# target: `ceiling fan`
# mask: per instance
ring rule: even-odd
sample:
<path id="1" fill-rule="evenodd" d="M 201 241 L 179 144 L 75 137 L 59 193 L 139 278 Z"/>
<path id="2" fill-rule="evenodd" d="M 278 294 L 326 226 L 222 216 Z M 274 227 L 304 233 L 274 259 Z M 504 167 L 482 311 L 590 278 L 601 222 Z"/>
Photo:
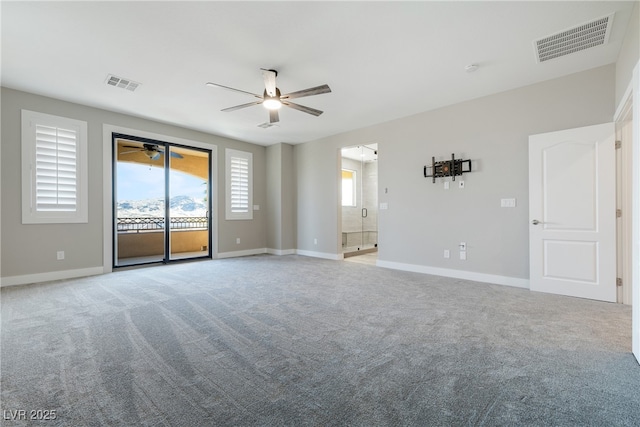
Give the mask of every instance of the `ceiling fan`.
<path id="1" fill-rule="evenodd" d="M 269 124 L 279 122 L 279 115 L 278 111 L 283 105 L 315 116 L 321 115 L 323 111 L 294 103 L 289 100 L 293 99 L 332 92 L 330 87 L 326 84 L 282 95 L 280 90 L 276 85 L 276 78 L 278 74 L 276 70 L 268 69 L 261 69 L 262 71 L 265 89 L 262 95 L 257 94 L 211 82 L 206 83 L 207 86 L 218 87 L 233 91 L 251 95 L 259 99 L 256 101 L 227 108 L 220 111 L 229 112 L 248 107 L 261 104 L 269 111 Z"/>
<path id="2" fill-rule="evenodd" d="M 119 153 L 122 155 L 138 152 L 144 152 L 147 157 L 152 160 L 156 160 L 160 158 L 160 156 L 164 154 L 164 150 L 155 144 L 144 143 L 142 147 L 137 146 L 123 145 L 122 148 L 133 148 L 136 150 L 127 151 Z M 170 152 L 170 156 L 176 158 L 184 158 L 181 154 L 171 151 Z"/>

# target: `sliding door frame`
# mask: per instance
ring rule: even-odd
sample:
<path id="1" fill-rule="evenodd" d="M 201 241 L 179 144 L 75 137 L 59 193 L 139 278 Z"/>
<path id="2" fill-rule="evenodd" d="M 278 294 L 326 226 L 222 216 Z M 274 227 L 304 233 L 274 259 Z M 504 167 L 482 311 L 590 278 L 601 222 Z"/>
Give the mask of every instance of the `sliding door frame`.
<path id="1" fill-rule="evenodd" d="M 164 212 L 163 243 L 163 259 L 141 262 L 133 264 L 119 265 L 117 246 L 117 198 L 112 196 L 112 213 L 114 218 L 112 236 L 113 241 L 112 262 L 114 268 L 127 267 L 136 265 L 168 263 L 185 260 L 211 259 L 212 225 L 212 217 L 211 194 L 213 189 L 211 161 L 208 162 L 207 177 L 207 246 L 209 250 L 207 255 L 184 258 L 172 259 L 171 239 L 172 235 L 171 231 L 170 210 L 171 189 L 170 185 L 171 179 L 171 151 L 173 147 L 202 152 L 212 156 L 211 149 L 194 147 L 153 139 L 118 133 L 112 133 L 112 171 L 117 171 L 117 140 L 130 141 L 134 143 L 149 144 L 164 148 L 163 160 L 164 192 L 165 207 Z M 116 196 L 117 177 L 112 173 L 112 195 Z"/>
<path id="2" fill-rule="evenodd" d="M 112 207 L 113 199 L 113 163 L 114 159 L 112 138 L 113 134 L 135 135 L 140 138 L 160 141 L 187 148 L 199 148 L 211 151 L 209 166 L 211 179 L 210 190 L 210 212 L 209 219 L 211 239 L 210 246 L 210 254 L 212 259 L 218 258 L 218 246 L 217 242 L 218 230 L 218 201 L 219 185 L 217 181 L 218 173 L 217 161 L 218 157 L 218 149 L 217 145 L 209 143 L 134 129 L 115 125 L 103 124 L 103 196 L 102 200 L 103 212 L 103 273 L 113 272 L 113 226 L 115 218 Z"/>

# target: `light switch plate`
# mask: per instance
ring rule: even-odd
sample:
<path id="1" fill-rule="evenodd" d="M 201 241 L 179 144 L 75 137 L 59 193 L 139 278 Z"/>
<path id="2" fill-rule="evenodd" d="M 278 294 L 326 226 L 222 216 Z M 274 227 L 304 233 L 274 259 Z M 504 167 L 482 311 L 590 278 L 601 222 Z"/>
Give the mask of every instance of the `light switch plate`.
<path id="1" fill-rule="evenodd" d="M 516 199 L 514 198 L 504 198 L 506 199 L 501 199 L 501 207 L 510 208 L 515 208 L 516 206 Z"/>

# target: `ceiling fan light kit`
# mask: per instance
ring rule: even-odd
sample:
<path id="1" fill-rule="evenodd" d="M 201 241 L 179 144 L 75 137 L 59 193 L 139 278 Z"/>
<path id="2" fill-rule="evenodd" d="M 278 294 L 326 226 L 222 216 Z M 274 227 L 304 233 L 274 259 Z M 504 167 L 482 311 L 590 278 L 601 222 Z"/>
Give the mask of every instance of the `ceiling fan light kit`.
<path id="1" fill-rule="evenodd" d="M 275 96 L 268 95 L 265 89 L 263 97 L 264 100 L 262 104 L 267 110 L 277 110 L 282 107 L 282 103 L 280 100 L 281 95 L 280 90 L 276 88 Z"/>
<path id="2" fill-rule="evenodd" d="M 159 151 L 148 150 L 144 150 L 144 153 L 152 160 L 156 160 L 160 158 L 161 154 Z"/>
<path id="3" fill-rule="evenodd" d="M 263 105 L 266 109 L 271 110 L 277 110 L 281 108 L 282 104 L 280 100 L 275 98 L 268 98 L 263 101 Z"/>
<path id="4" fill-rule="evenodd" d="M 269 111 L 269 123 L 274 123 L 279 122 L 279 116 L 278 111 L 283 105 L 315 116 L 321 115 L 323 111 L 290 102 L 289 100 L 302 97 L 322 94 L 331 92 L 330 87 L 326 84 L 282 95 L 280 90 L 276 85 L 277 70 L 268 69 L 261 69 L 262 71 L 265 88 L 263 95 L 254 94 L 250 92 L 211 82 L 206 83 L 207 86 L 223 88 L 229 90 L 254 96 L 258 101 L 248 103 L 226 108 L 220 111 L 229 112 L 248 107 L 261 104 Z"/>

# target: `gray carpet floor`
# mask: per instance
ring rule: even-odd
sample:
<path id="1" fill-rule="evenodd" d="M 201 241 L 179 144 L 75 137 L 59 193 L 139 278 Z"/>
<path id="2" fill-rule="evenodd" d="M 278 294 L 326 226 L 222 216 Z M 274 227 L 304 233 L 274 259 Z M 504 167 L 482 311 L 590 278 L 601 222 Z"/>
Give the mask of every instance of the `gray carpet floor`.
<path id="1" fill-rule="evenodd" d="M 488 426 L 500 425 L 561 426 L 640 426 L 640 368 L 631 353 L 631 307 L 539 293 L 501 286 L 384 269 L 369 265 L 301 257 L 267 255 L 135 269 L 94 277 L 2 289 L 1 371 L 2 425 L 91 426 Z M 18 411 L 55 411 L 55 420 L 33 421 L 7 419 Z"/>

